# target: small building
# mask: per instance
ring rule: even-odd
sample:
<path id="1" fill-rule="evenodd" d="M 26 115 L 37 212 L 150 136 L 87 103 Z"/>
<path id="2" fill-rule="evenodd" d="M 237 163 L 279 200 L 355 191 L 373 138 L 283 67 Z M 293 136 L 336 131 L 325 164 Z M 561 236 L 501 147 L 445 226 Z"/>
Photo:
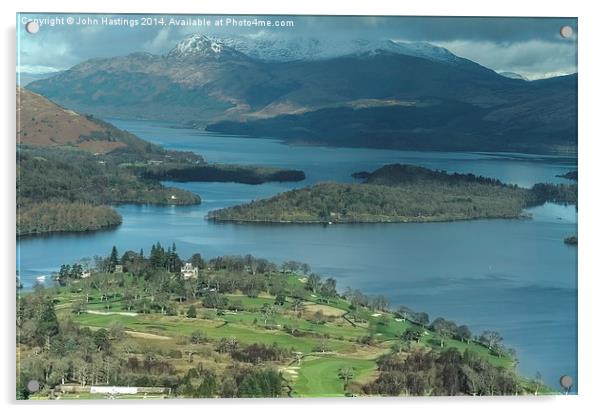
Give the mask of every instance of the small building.
<path id="1" fill-rule="evenodd" d="M 184 264 L 184 265 L 181 269 L 181 273 L 184 279 L 195 278 L 199 277 L 198 276 L 198 268 L 193 266 L 192 263 L 188 262 Z"/>
<path id="2" fill-rule="evenodd" d="M 114 273 L 123 273 L 123 265 L 119 264 L 116 264 L 115 266 Z"/>
<path id="3" fill-rule="evenodd" d="M 91 274 L 90 270 L 84 270 L 81 275 L 81 278 L 88 278 L 92 275 Z"/>

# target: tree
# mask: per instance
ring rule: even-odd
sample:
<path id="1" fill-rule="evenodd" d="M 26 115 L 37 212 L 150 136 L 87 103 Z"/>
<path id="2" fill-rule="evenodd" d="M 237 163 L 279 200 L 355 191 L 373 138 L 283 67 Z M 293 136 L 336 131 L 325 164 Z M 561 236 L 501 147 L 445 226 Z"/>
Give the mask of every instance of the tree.
<path id="1" fill-rule="evenodd" d="M 300 266 L 300 268 L 301 272 L 305 275 L 307 275 L 311 270 L 310 266 L 306 263 L 302 263 Z"/>
<path id="2" fill-rule="evenodd" d="M 196 306 L 192 305 L 188 308 L 187 313 L 187 317 L 190 318 L 196 318 L 197 316 Z"/>
<path id="3" fill-rule="evenodd" d="M 203 343 L 207 341 L 207 338 L 205 334 L 200 330 L 196 330 L 191 334 L 191 338 L 190 339 L 192 344 L 199 344 Z"/>
<path id="4" fill-rule="evenodd" d="M 337 294 L 336 287 L 336 280 L 332 278 L 329 278 L 325 280 L 325 281 L 321 286 L 320 291 L 322 295 L 327 301 L 332 298 L 335 298 Z"/>
<path id="5" fill-rule="evenodd" d="M 299 298 L 295 298 L 292 303 L 292 308 L 293 310 L 296 314 L 298 317 L 304 311 L 304 307 L 305 307 L 303 300 L 302 300 Z"/>
<path id="6" fill-rule="evenodd" d="M 98 351 L 105 352 L 109 352 L 111 346 L 109 334 L 107 330 L 102 328 L 96 331 L 95 331 L 93 336 L 95 345 Z"/>
<path id="7" fill-rule="evenodd" d="M 109 272 L 113 272 L 115 271 L 115 267 L 119 264 L 118 252 L 116 246 L 113 246 L 110 254 L 108 263 L 109 265 Z"/>
<path id="8" fill-rule="evenodd" d="M 222 309 L 226 307 L 228 303 L 228 299 L 224 295 L 217 292 L 210 291 L 203 299 L 203 303 L 205 307 L 216 309 Z"/>
<path id="9" fill-rule="evenodd" d="M 122 340 L 125 336 L 125 329 L 123 325 L 119 322 L 117 321 L 113 321 L 109 327 L 109 338 L 117 341 Z"/>
<path id="10" fill-rule="evenodd" d="M 441 382 L 441 390 L 447 395 L 453 396 L 459 393 L 462 385 L 463 380 L 461 376 L 461 367 L 462 357 L 458 350 L 454 347 L 443 350 L 436 361 L 438 365 L 439 374 Z"/>
<path id="11" fill-rule="evenodd" d="M 326 318 L 322 310 L 317 310 L 313 315 L 311 319 L 311 322 L 317 324 L 323 324 L 326 322 Z"/>
<path id="12" fill-rule="evenodd" d="M 370 299 L 370 306 L 372 310 L 385 311 L 388 309 L 389 303 L 388 299 L 383 295 L 376 295 Z"/>
<path id="13" fill-rule="evenodd" d="M 494 344 L 491 349 L 492 353 L 493 353 L 498 356 L 499 359 L 506 351 L 507 351 L 505 346 L 498 342 Z"/>
<path id="14" fill-rule="evenodd" d="M 280 395 L 282 387 L 282 378 L 277 371 L 270 369 L 266 369 L 264 370 L 251 370 L 249 373 L 245 374 L 239 387 L 239 397 L 276 397 Z"/>
<path id="15" fill-rule="evenodd" d="M 489 350 L 493 350 L 492 349 L 503 341 L 501 334 L 496 331 L 486 330 L 480 335 L 479 339 L 483 344 L 487 346 Z"/>
<path id="16" fill-rule="evenodd" d="M 70 370 L 70 364 L 69 360 L 65 359 L 55 359 L 52 363 L 51 373 L 49 379 L 50 382 L 55 383 L 65 384 L 67 378 Z"/>
<path id="17" fill-rule="evenodd" d="M 207 370 L 202 370 L 200 373 L 201 382 L 198 387 L 195 393 L 195 397 L 206 398 L 213 397 L 217 391 L 217 378 L 214 372 Z"/>
<path id="18" fill-rule="evenodd" d="M 462 341 L 467 343 L 470 344 L 472 336 L 472 333 L 468 326 L 464 325 L 462 325 L 457 328 L 455 333 L 458 338 Z"/>
<path id="19" fill-rule="evenodd" d="M 391 347 L 392 352 L 399 355 L 400 354 L 409 347 L 403 343 L 399 342 L 394 342 Z"/>
<path id="20" fill-rule="evenodd" d="M 451 337 L 454 333 L 456 329 L 456 325 L 452 322 L 439 317 L 439 318 L 435 319 L 431 325 L 431 329 L 435 332 L 440 335 L 440 347 L 443 347 L 445 339 Z"/>
<path id="21" fill-rule="evenodd" d="M 216 351 L 220 353 L 231 353 L 231 354 L 237 350 L 239 346 L 239 344 L 238 340 L 234 337 L 222 337 L 216 346 Z"/>
<path id="22" fill-rule="evenodd" d="M 402 334 L 402 339 L 409 342 L 414 341 L 419 342 L 422 337 L 423 332 L 422 331 L 422 330 L 414 326 L 409 328 Z"/>
<path id="23" fill-rule="evenodd" d="M 467 393 L 475 396 L 483 393 L 485 386 L 483 376 L 468 365 L 464 364 L 461 366 L 461 370 L 464 376 L 467 388 Z"/>
<path id="24" fill-rule="evenodd" d="M 282 306 L 285 304 L 286 300 L 286 298 L 284 294 L 277 294 L 275 298 L 275 305 Z"/>
<path id="25" fill-rule="evenodd" d="M 205 263 L 200 253 L 194 253 L 190 259 L 190 263 L 191 263 L 193 267 L 195 267 L 199 269 L 201 269 L 205 267 Z"/>
<path id="26" fill-rule="evenodd" d="M 343 388 L 345 392 L 347 389 L 348 384 L 352 379 L 354 375 L 354 371 L 352 367 L 344 367 L 338 370 L 338 377 L 344 382 L 344 386 Z"/>
<path id="27" fill-rule="evenodd" d="M 79 315 L 87 311 L 87 302 L 84 298 L 80 300 L 76 301 L 72 308 L 73 313 Z"/>
<path id="28" fill-rule="evenodd" d="M 413 318 L 414 320 L 413 321 L 420 325 L 425 326 L 429 324 L 429 315 L 425 312 L 419 312 L 414 314 Z"/>
<path id="29" fill-rule="evenodd" d="M 222 381 L 222 385 L 220 395 L 223 398 L 233 398 L 237 396 L 238 390 L 237 384 L 235 379 L 231 377 L 228 377 L 223 380 Z"/>
<path id="30" fill-rule="evenodd" d="M 534 394 L 535 395 L 537 396 L 539 391 L 542 386 L 543 388 L 544 383 L 541 372 L 539 371 L 537 371 L 533 382 L 535 387 Z"/>
<path id="31" fill-rule="evenodd" d="M 38 334 L 40 339 L 45 342 L 46 347 L 50 347 L 51 338 L 59 334 L 59 325 L 57 317 L 55 312 L 54 305 L 51 298 L 47 298 L 42 305 L 42 310 L 38 321 L 36 334 Z"/>
<path id="32" fill-rule="evenodd" d="M 82 277 L 83 273 L 83 268 L 81 264 L 76 263 L 72 265 L 71 270 L 68 276 L 72 279 L 79 279 Z"/>
<path id="33" fill-rule="evenodd" d="M 328 341 L 323 337 L 321 337 L 318 343 L 313 349 L 313 351 L 324 353 L 330 350 L 329 346 L 328 345 Z"/>
<path id="34" fill-rule="evenodd" d="M 263 316 L 264 320 L 264 324 L 268 325 L 267 324 L 268 319 L 272 318 L 275 314 L 276 310 L 275 306 L 267 303 L 264 303 L 262 307 L 261 308 L 261 312 Z"/>
<path id="35" fill-rule="evenodd" d="M 62 264 L 64 265 L 61 265 L 58 273 L 57 280 L 61 286 L 65 286 L 67 283 L 70 276 L 71 268 L 69 265 Z"/>
<path id="36" fill-rule="evenodd" d="M 76 379 L 82 387 L 85 386 L 89 379 L 90 373 L 90 364 L 82 358 L 78 357 L 73 360 L 73 374 Z"/>
<path id="37" fill-rule="evenodd" d="M 307 279 L 307 288 L 315 294 L 318 290 L 320 285 L 321 279 L 319 275 L 314 273 L 311 273 Z"/>

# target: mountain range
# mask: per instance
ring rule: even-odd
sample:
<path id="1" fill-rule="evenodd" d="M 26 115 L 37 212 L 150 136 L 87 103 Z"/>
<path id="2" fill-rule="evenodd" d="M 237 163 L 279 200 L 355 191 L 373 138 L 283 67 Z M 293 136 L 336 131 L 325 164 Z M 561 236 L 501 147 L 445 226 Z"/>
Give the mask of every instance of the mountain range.
<path id="1" fill-rule="evenodd" d="M 502 75 L 440 47 L 424 43 L 355 40 L 323 41 L 312 39 L 253 39 L 233 36 L 220 38 L 192 35 L 182 40 L 165 55 L 138 53 L 112 58 L 91 59 L 49 78 L 32 82 L 27 87 L 66 107 L 103 117 L 141 118 L 173 121 L 205 128 L 210 131 L 279 138 L 290 142 L 346 146 L 433 150 L 490 150 L 536 152 L 575 152 L 577 139 L 576 74 L 531 82 Z"/>

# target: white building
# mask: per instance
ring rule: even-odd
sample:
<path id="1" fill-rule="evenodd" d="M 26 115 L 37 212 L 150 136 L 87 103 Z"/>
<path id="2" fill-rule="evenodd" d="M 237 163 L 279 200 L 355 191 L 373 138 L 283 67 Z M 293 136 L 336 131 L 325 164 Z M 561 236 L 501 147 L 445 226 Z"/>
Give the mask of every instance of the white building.
<path id="1" fill-rule="evenodd" d="M 198 269 L 197 267 L 193 267 L 192 263 L 188 262 L 184 264 L 184 265 L 181 269 L 181 273 L 185 280 L 186 279 L 193 278 L 197 278 L 198 276 Z"/>

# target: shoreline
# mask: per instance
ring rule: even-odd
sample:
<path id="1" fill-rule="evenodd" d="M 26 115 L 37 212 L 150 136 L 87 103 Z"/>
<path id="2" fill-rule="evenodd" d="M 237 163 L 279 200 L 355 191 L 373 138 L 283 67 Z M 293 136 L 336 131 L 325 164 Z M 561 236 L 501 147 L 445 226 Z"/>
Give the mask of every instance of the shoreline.
<path id="1" fill-rule="evenodd" d="M 366 224 L 417 224 L 440 223 L 451 223 L 461 221 L 496 220 L 528 220 L 532 218 L 529 214 L 522 214 L 512 217 L 497 216 L 495 217 L 480 217 L 468 218 L 446 219 L 418 220 L 400 220 L 342 221 L 317 221 L 312 220 L 308 221 L 272 220 L 231 219 L 212 217 L 207 217 L 207 221 L 213 221 L 219 223 L 257 224 L 272 224 L 276 225 L 281 224 L 286 225 L 291 224 L 308 225 L 343 225 Z"/>

